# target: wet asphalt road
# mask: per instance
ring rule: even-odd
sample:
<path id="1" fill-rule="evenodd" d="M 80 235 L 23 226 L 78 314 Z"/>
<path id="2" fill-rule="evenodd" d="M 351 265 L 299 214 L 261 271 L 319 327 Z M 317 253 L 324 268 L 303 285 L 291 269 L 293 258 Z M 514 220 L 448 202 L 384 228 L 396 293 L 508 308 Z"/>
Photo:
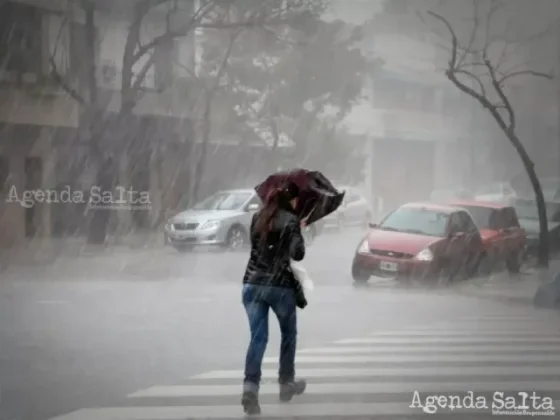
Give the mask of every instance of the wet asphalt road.
<path id="1" fill-rule="evenodd" d="M 83 261 L 63 262 L 49 269 L 31 268 L 11 272 L 5 277 L 0 294 L 0 358 L 1 412 L 6 420 L 46 420 L 81 408 L 111 406 L 132 392 L 159 384 L 181 384 L 194 374 L 220 369 L 241 369 L 248 340 L 247 324 L 240 300 L 240 284 L 247 257 L 246 252 L 230 253 L 201 250 L 188 254 L 180 254 L 170 248 L 151 251 L 142 250 L 121 255 L 90 257 Z M 353 288 L 350 273 L 350 265 L 354 251 L 364 232 L 353 229 L 342 233 L 326 234 L 310 247 L 305 262 L 315 281 L 316 289 L 308 297 L 309 307 L 299 313 L 299 348 L 316 347 L 332 341 L 366 334 L 372 331 L 427 325 L 454 316 L 474 314 L 499 304 L 459 296 L 448 290 L 400 289 L 386 281 L 372 282 L 368 288 Z M 279 331 L 271 320 L 269 354 L 277 354 Z"/>

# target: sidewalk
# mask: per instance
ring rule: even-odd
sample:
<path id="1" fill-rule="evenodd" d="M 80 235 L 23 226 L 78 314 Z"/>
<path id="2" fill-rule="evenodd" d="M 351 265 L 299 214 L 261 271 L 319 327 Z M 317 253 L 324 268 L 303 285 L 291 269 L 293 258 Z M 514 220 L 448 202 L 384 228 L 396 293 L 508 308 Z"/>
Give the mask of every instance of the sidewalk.
<path id="1" fill-rule="evenodd" d="M 533 268 L 524 269 L 518 276 L 511 277 L 507 272 L 496 274 L 488 278 L 477 278 L 457 286 L 456 291 L 463 295 L 497 300 L 512 303 L 532 306 L 534 297 L 537 290 L 543 281 L 550 281 L 560 270 L 560 260 L 552 260 L 546 272 L 539 271 Z"/>
<path id="2" fill-rule="evenodd" d="M 57 238 L 46 241 L 39 241 L 31 242 L 24 247 L 18 249 L 4 250 L 0 258 L 0 271 L 27 267 L 50 266 L 71 263 L 83 263 L 93 259 L 98 263 L 103 263 L 102 261 L 115 260 L 115 256 L 126 259 L 130 256 L 148 255 L 163 249 L 163 238 L 161 234 L 153 234 L 140 233 L 131 234 L 121 238 L 117 241 L 113 240 L 108 245 L 90 245 L 86 243 L 85 238 Z"/>

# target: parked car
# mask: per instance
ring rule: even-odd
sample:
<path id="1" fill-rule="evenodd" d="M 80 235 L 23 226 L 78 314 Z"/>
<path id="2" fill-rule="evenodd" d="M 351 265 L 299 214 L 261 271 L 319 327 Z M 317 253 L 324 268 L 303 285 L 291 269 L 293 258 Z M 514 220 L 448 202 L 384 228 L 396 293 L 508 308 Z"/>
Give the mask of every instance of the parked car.
<path id="1" fill-rule="evenodd" d="M 514 205 L 518 216 L 520 224 L 526 232 L 526 252 L 527 256 L 535 256 L 538 248 L 540 228 L 537 206 L 534 199 L 517 198 Z M 556 252 L 560 251 L 560 201 L 546 201 L 548 225 L 548 233 L 550 248 L 551 252 Z"/>
<path id="2" fill-rule="evenodd" d="M 481 236 L 476 225 L 467 211 L 449 206 L 434 204 L 412 203 L 401 206 L 391 213 L 378 225 L 370 224 L 372 229 L 360 243 L 356 251 L 352 265 L 352 276 L 356 284 L 366 283 L 371 275 L 393 278 L 397 280 L 406 280 L 412 278 L 451 281 L 460 277 L 469 277 L 475 274 L 484 252 Z"/>
<path id="3" fill-rule="evenodd" d="M 556 177 L 547 177 L 549 178 L 544 178 L 540 180 L 541 186 L 545 200 L 554 201 L 560 201 L 560 178 Z"/>
<path id="4" fill-rule="evenodd" d="M 514 201 L 516 197 L 516 193 L 509 183 L 505 182 L 498 182 L 485 185 L 475 190 L 474 199 L 478 201 L 497 202 L 501 202 L 510 204 Z"/>
<path id="5" fill-rule="evenodd" d="M 331 227 L 342 228 L 348 226 L 366 226 L 371 221 L 372 215 L 371 207 L 363 194 L 356 188 L 344 186 L 336 186 L 337 190 L 346 192 L 342 205 L 334 212 L 321 221 L 321 227 Z"/>
<path id="6" fill-rule="evenodd" d="M 521 227 L 514 207 L 504 204 L 490 202 L 472 201 L 453 201 L 450 205 L 462 208 L 468 211 L 478 228 L 486 251 L 483 260 L 480 264 L 479 269 L 483 274 L 488 274 L 504 263 L 509 273 L 519 273 L 525 251 L 525 243 L 526 235 L 525 230 Z"/>
<path id="7" fill-rule="evenodd" d="M 176 215 L 166 225 L 164 231 L 166 242 L 181 252 L 189 251 L 196 245 L 215 245 L 225 248 L 236 249 L 247 243 L 251 219 L 254 212 L 259 209 L 261 202 L 254 190 L 245 189 L 220 191 L 196 204 L 191 208 Z"/>
<path id="8" fill-rule="evenodd" d="M 169 220 L 164 229 L 164 236 L 165 242 L 181 252 L 191 251 L 195 246 L 204 245 L 210 246 L 215 245 L 227 249 L 237 249 L 249 244 L 250 226 L 253 214 L 259 209 L 262 203 L 253 189 L 237 189 L 220 191 L 203 200 L 191 208 L 178 214 Z M 316 227 L 312 224 L 304 229 L 302 233 L 307 243 L 312 243 L 317 234 Z"/>

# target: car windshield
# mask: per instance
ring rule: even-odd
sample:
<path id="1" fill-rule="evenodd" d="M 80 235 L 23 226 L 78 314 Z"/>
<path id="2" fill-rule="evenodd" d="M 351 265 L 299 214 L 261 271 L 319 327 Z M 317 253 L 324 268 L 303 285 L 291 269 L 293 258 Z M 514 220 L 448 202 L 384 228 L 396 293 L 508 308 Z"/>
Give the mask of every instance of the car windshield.
<path id="1" fill-rule="evenodd" d="M 196 204 L 193 208 L 195 210 L 236 210 L 243 206 L 248 201 L 252 195 L 251 193 L 225 192 L 221 192 L 215 194 Z"/>
<path id="2" fill-rule="evenodd" d="M 520 200 L 522 199 L 516 201 L 515 208 L 519 219 L 532 220 L 538 220 L 538 213 L 536 203 L 534 200 Z M 548 221 L 555 222 L 560 222 L 560 203 L 550 203 L 550 202 L 546 204 L 546 208 Z"/>
<path id="3" fill-rule="evenodd" d="M 401 207 L 392 213 L 380 224 L 379 229 L 386 230 L 395 231 L 423 235 L 440 237 L 444 237 L 449 217 L 449 214 L 429 209 L 423 208 Z"/>
<path id="4" fill-rule="evenodd" d="M 494 216 L 496 210 L 491 208 L 476 206 L 460 206 L 469 212 L 475 223 L 479 229 L 494 229 L 495 221 L 497 216 Z"/>

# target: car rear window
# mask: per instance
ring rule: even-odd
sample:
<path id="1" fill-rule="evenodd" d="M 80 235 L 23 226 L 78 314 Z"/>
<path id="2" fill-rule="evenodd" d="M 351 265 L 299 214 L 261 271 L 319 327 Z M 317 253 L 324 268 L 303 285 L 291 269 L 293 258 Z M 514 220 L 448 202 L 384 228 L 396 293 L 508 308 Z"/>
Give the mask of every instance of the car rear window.
<path id="1" fill-rule="evenodd" d="M 511 228 L 516 228 L 520 226 L 519 223 L 515 209 L 512 207 L 508 207 L 501 210 L 501 222 L 503 223 L 503 227 L 504 229 Z"/>
<path id="2" fill-rule="evenodd" d="M 461 206 L 469 212 L 475 223 L 479 229 L 499 229 L 495 227 L 497 216 L 497 211 L 492 208 L 477 206 Z"/>

